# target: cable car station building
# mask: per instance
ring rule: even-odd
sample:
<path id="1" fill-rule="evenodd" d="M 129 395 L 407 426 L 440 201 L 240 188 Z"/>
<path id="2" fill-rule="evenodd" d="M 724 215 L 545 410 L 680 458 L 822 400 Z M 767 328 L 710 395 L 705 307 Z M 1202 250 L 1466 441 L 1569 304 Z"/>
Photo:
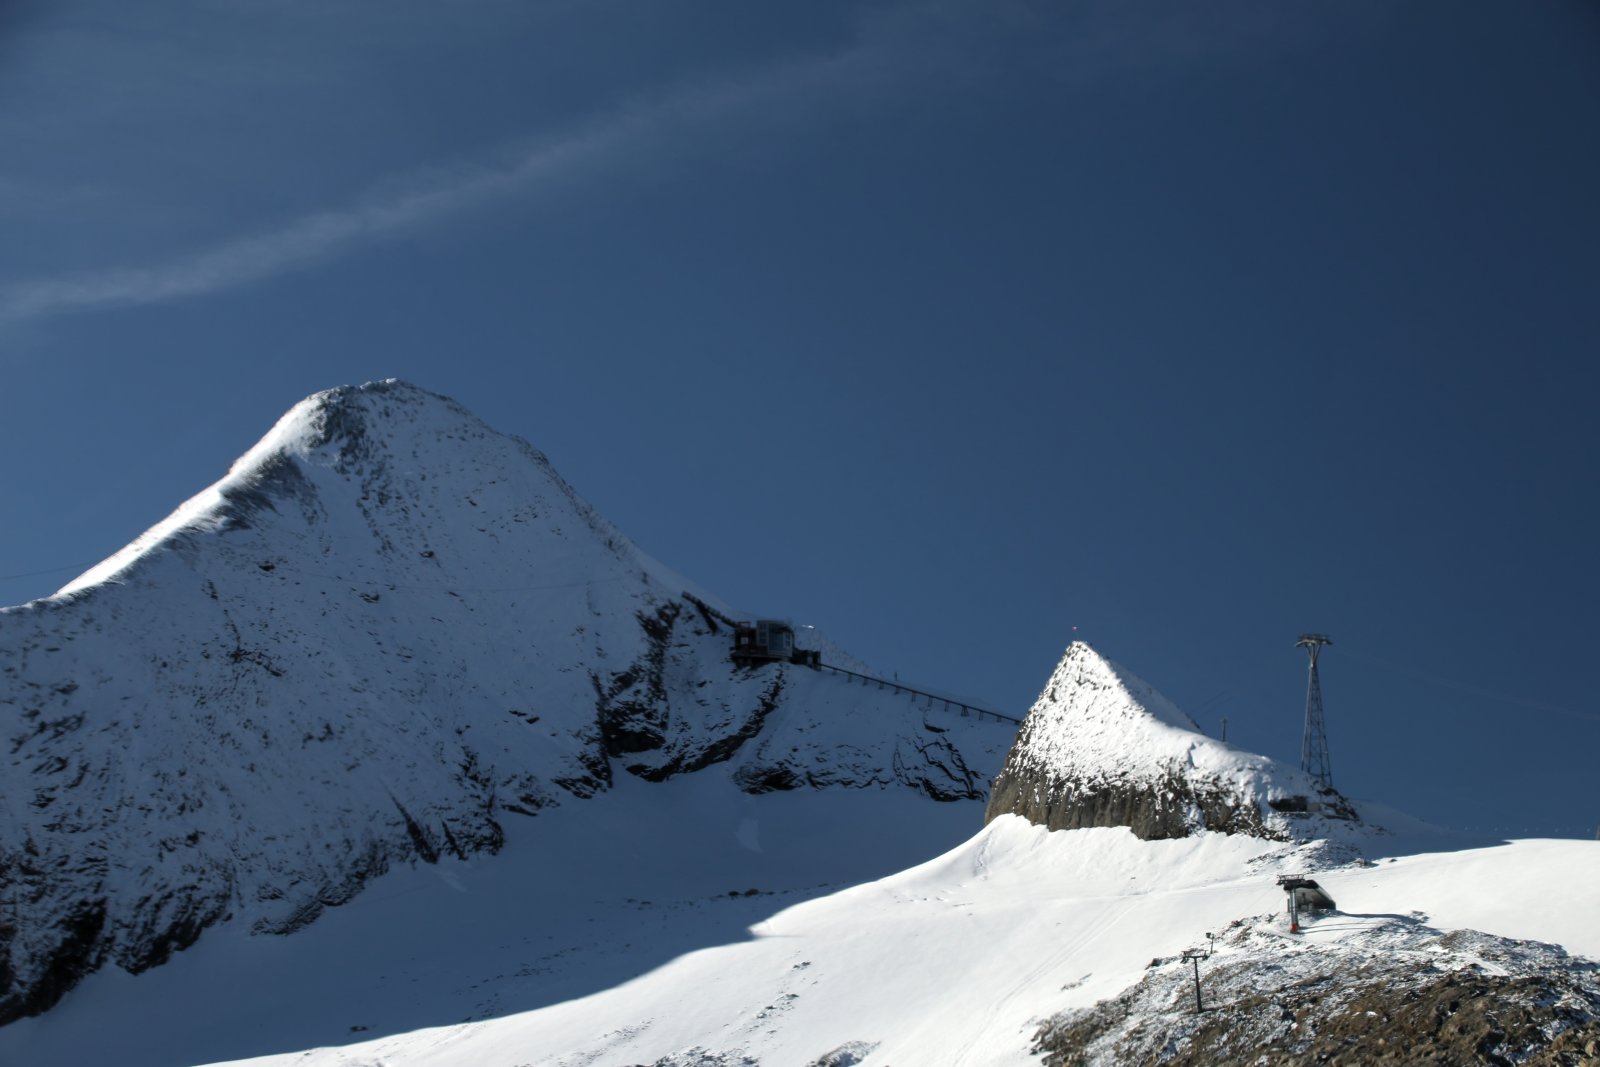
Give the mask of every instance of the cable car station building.
<path id="1" fill-rule="evenodd" d="M 738 665 L 752 667 L 775 661 L 786 661 L 815 669 L 820 667 L 820 651 L 795 648 L 793 625 L 777 620 L 759 620 L 753 623 L 736 623 L 732 659 Z"/>

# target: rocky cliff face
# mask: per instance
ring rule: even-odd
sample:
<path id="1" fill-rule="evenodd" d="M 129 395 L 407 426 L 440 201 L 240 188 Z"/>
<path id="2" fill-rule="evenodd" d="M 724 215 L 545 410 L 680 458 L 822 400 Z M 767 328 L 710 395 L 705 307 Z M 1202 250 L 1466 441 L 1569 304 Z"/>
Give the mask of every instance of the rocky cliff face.
<path id="1" fill-rule="evenodd" d="M 222 480 L 56 597 L 0 612 L 0 899 L 13 902 L 0 921 L 0 1023 L 48 1008 L 85 973 L 112 963 L 136 972 L 159 964 L 217 922 L 232 921 L 268 934 L 295 931 L 393 865 L 500 849 L 505 819 L 543 815 L 607 789 L 620 773 L 654 781 L 685 773 L 726 773 L 747 792 L 814 787 L 907 788 L 937 799 L 981 798 L 984 774 L 968 766 L 962 724 L 933 729 L 910 702 L 783 663 L 747 670 L 730 664 L 730 610 L 647 557 L 583 502 L 530 445 L 492 430 L 453 402 L 400 382 L 319 393 L 296 407 Z"/>
<path id="2" fill-rule="evenodd" d="M 1173 838 L 1208 830 L 1280 839 L 1309 835 L 1324 818 L 1354 819 L 1354 810 L 1337 793 L 1321 792 L 1306 774 L 1206 737 L 1190 718 L 1149 685 L 1077 641 L 1068 650 L 1026 718 L 990 795 L 985 822 L 1012 813 L 1054 830 L 1098 826 L 1126 826 L 1143 839 Z"/>

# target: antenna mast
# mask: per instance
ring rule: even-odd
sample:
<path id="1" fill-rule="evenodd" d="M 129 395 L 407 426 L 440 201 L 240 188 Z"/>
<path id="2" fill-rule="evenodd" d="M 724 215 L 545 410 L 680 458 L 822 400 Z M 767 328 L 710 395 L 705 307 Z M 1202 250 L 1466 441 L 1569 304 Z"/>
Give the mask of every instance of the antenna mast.
<path id="1" fill-rule="evenodd" d="M 1321 690 L 1318 672 L 1318 658 L 1322 647 L 1333 643 L 1327 635 L 1306 633 L 1300 635 L 1295 647 L 1306 648 L 1309 658 L 1309 671 L 1301 765 L 1303 770 L 1314 778 L 1320 787 L 1326 790 L 1332 790 L 1331 768 L 1326 737 Z"/>

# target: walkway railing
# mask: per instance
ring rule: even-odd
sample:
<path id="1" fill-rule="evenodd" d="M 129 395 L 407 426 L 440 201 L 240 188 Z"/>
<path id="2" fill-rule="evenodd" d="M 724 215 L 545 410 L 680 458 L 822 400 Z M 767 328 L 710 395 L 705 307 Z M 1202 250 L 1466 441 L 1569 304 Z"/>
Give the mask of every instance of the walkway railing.
<path id="1" fill-rule="evenodd" d="M 892 681 L 862 674 L 824 663 L 818 669 L 846 676 L 850 679 L 858 679 L 865 685 L 876 685 L 880 688 L 917 697 L 926 697 L 930 708 L 942 703 L 946 710 L 958 710 L 962 716 L 975 715 L 981 720 L 987 718 L 1019 725 L 1022 720 L 1016 717 L 915 688 L 896 681 Z"/>

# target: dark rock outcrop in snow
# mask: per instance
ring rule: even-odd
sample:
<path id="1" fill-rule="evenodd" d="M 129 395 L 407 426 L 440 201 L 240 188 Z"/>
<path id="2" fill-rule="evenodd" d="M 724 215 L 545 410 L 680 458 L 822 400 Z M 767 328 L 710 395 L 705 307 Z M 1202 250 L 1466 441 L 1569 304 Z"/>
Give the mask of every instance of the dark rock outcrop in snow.
<path id="1" fill-rule="evenodd" d="M 1296 822 L 1324 817 L 1354 819 L 1354 810 L 1337 793 L 1321 792 L 1307 775 L 1205 737 L 1189 717 L 1142 680 L 1099 656 L 1089 645 L 1077 641 L 1069 648 L 1025 720 L 990 795 L 985 821 L 1013 813 L 1052 830 L 1100 826 L 1126 826 L 1143 839 L 1173 838 L 1208 830 L 1280 839 L 1303 835 Z"/>
<path id="2" fill-rule="evenodd" d="M 1281 915 L 1236 922 L 1217 943 L 1217 954 L 1201 965 L 1206 1013 L 1196 1014 L 1191 966 L 1176 957 L 1154 961 L 1140 983 L 1088 1009 L 1067 1011 L 1046 1020 L 1036 1033 L 1034 1050 L 1048 1067 L 1098 1067 L 1157 1062 L 1182 1067 L 1245 1063 L 1274 1067 L 1313 1067 L 1320 1064 L 1575 1067 L 1600 1061 L 1600 968 L 1553 945 L 1498 937 L 1470 930 L 1442 933 L 1415 919 L 1389 916 L 1355 917 L 1366 927 L 1340 940 L 1309 943 L 1284 937 Z"/>
<path id="3" fill-rule="evenodd" d="M 505 818 L 534 815 L 608 789 L 619 773 L 654 781 L 720 766 L 747 791 L 816 786 L 909 788 L 938 799 L 982 797 L 982 783 L 945 733 L 929 733 L 915 707 L 786 663 L 748 670 L 729 663 L 728 610 L 648 558 L 581 500 L 529 444 L 494 431 L 453 402 L 401 382 L 329 390 L 296 406 L 224 479 L 54 597 L 0 613 L 0 900 L 13 901 L 14 924 L 0 930 L 0 1023 L 46 1009 L 85 974 L 110 963 L 137 972 L 161 963 L 213 924 L 231 919 L 260 932 L 293 932 L 395 865 L 498 850 Z"/>

